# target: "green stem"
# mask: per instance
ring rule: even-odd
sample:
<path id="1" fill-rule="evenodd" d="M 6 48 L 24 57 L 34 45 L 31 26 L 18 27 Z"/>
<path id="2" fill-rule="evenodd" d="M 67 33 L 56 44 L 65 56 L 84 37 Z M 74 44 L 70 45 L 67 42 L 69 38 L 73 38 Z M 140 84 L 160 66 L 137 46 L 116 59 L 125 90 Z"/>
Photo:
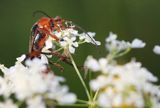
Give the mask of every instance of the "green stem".
<path id="1" fill-rule="evenodd" d="M 120 53 L 113 58 L 116 58 L 120 57 L 126 54 L 130 51 L 131 51 L 131 48 L 129 48 L 124 51 L 125 52 Z"/>
<path id="2" fill-rule="evenodd" d="M 91 99 L 93 99 L 93 93 L 91 87 L 89 85 L 90 95 Z M 92 74 L 89 70 L 89 81 L 90 81 L 92 77 Z"/>
<path id="3" fill-rule="evenodd" d="M 88 104 L 88 101 L 78 99 L 77 102 Z"/>
<path id="4" fill-rule="evenodd" d="M 64 48 L 60 48 L 56 50 L 54 51 L 57 52 L 58 52 L 62 50 Z"/>
<path id="5" fill-rule="evenodd" d="M 87 107 L 88 106 L 88 103 L 82 100 L 80 100 L 78 99 L 77 103 L 79 101 L 80 102 L 81 101 L 81 103 L 78 104 L 61 104 L 61 103 L 58 103 L 54 101 L 49 99 L 46 99 L 46 103 L 47 103 L 47 105 L 51 106 L 56 105 L 56 106 L 66 106 L 66 107 Z M 82 104 L 81 103 L 82 103 Z"/>
<path id="6" fill-rule="evenodd" d="M 80 44 L 78 45 L 85 43 L 85 41 L 81 41 L 77 43 Z"/>
<path id="7" fill-rule="evenodd" d="M 112 61 L 112 60 L 122 56 L 126 54 L 130 51 L 131 51 L 131 48 L 126 49 L 125 51 L 121 52 L 115 51 L 117 50 L 110 52 L 112 53 L 109 53 L 107 57 L 106 56 L 107 60 Z"/>
<path id="8" fill-rule="evenodd" d="M 70 58 L 74 68 L 83 86 L 87 95 L 88 99 L 91 100 L 90 94 L 88 89 L 79 71 L 73 58 L 71 54 L 69 53 Z"/>
<path id="9" fill-rule="evenodd" d="M 56 104 L 56 106 L 60 106 L 71 107 L 87 107 L 89 105 L 85 104 Z"/>
<path id="10" fill-rule="evenodd" d="M 94 96 L 93 100 L 94 102 L 97 98 L 99 91 L 100 90 L 97 90 Z"/>

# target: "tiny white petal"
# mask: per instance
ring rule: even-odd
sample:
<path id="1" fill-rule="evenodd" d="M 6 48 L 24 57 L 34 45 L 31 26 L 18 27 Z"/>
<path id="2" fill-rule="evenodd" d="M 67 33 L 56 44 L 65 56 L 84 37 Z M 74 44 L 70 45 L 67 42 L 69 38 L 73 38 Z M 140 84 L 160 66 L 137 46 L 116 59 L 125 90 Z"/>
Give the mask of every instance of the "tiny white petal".
<path id="1" fill-rule="evenodd" d="M 98 82 L 95 80 L 91 80 L 89 84 L 93 91 L 95 91 L 99 89 L 100 88 L 99 84 L 100 86 L 99 82 Z"/>
<path id="2" fill-rule="evenodd" d="M 145 47 L 146 43 L 145 43 L 141 40 L 136 38 L 136 39 L 133 40 L 131 44 L 131 47 L 134 48 L 141 48 Z"/>
<path id="3" fill-rule="evenodd" d="M 90 35 L 92 37 L 93 37 L 97 34 L 94 32 L 87 32 L 89 36 Z"/>
<path id="4" fill-rule="evenodd" d="M 27 57 L 26 56 L 24 53 L 23 55 L 15 59 L 20 62 L 25 61 L 23 60 Z"/>
<path id="5" fill-rule="evenodd" d="M 0 68 L 4 74 L 5 73 L 8 71 L 8 67 L 7 69 L 3 64 L 0 64 Z"/>
<path id="6" fill-rule="evenodd" d="M 75 51 L 75 48 L 71 46 L 69 46 L 69 50 L 71 54 L 72 52 L 72 55 Z"/>
<path id="7" fill-rule="evenodd" d="M 123 104 L 122 99 L 123 101 L 122 96 L 118 95 L 114 97 L 113 104 L 114 106 L 118 107 Z"/>
<path id="8" fill-rule="evenodd" d="M 85 66 L 89 69 L 90 69 L 95 72 L 96 70 L 97 72 L 100 68 L 98 61 L 91 56 L 88 56 L 86 62 L 85 60 L 84 66 Z"/>
<path id="9" fill-rule="evenodd" d="M 78 47 L 78 43 L 76 42 L 75 42 L 71 44 L 75 47 Z"/>
<path id="10" fill-rule="evenodd" d="M 58 102 L 62 104 L 71 104 L 76 102 L 77 98 L 75 94 L 69 93 L 65 95 L 58 99 Z"/>
<path id="11" fill-rule="evenodd" d="M 153 49 L 153 52 L 156 54 L 160 55 L 160 45 L 155 45 Z"/>
<path id="12" fill-rule="evenodd" d="M 60 42 L 61 46 L 66 47 L 68 45 L 66 41 L 62 41 Z"/>
<path id="13" fill-rule="evenodd" d="M 34 97 L 30 99 L 27 100 L 27 108 L 47 108 L 45 106 L 45 102 L 44 104 L 43 100 L 41 96 L 37 96 L 35 97 Z"/>
<path id="14" fill-rule="evenodd" d="M 106 42 L 108 42 L 113 41 L 117 39 L 117 35 L 111 32 L 110 32 L 108 37 L 106 38 Z"/>
<path id="15" fill-rule="evenodd" d="M 96 45 L 101 45 L 101 42 L 99 41 L 95 41 Z"/>
<path id="16" fill-rule="evenodd" d="M 111 100 L 108 96 L 107 94 L 100 94 L 100 96 L 98 98 L 98 104 L 103 108 L 112 108 L 112 104 Z"/>
<path id="17" fill-rule="evenodd" d="M 71 40 L 74 41 L 76 40 L 76 37 L 72 37 Z"/>
<path id="18" fill-rule="evenodd" d="M 51 39 L 49 38 L 45 41 L 45 45 L 46 49 L 49 49 L 53 47 L 53 44 Z"/>
<path id="19" fill-rule="evenodd" d="M 43 54 L 41 54 L 41 60 L 44 64 L 48 64 L 48 58 Z"/>

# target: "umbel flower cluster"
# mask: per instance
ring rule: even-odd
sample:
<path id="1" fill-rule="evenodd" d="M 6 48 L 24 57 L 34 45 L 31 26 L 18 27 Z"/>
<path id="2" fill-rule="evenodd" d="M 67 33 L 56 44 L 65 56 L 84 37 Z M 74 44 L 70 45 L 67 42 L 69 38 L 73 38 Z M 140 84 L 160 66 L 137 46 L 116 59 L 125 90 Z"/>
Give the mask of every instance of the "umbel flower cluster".
<path id="1" fill-rule="evenodd" d="M 13 93 L 18 101 L 26 101 L 27 103 L 28 108 L 45 108 L 45 104 L 43 101 L 43 100 L 48 99 L 54 100 L 58 102 L 59 103 L 67 104 L 74 103 L 76 100 L 76 95 L 72 93 L 68 92 L 68 86 L 64 85 L 60 85 L 60 82 L 64 82 L 66 80 L 62 77 L 60 77 L 53 74 L 53 72 L 45 73 L 44 73 L 46 69 L 47 68 L 45 64 L 48 64 L 47 58 L 43 55 L 41 55 L 41 59 L 35 58 L 36 59 L 26 61 L 26 66 L 23 65 L 22 62 L 25 58 L 25 55 L 20 56 L 22 57 L 17 58 L 15 65 L 9 68 L 7 68 L 2 65 L 0 67 L 4 75 L 2 76 L 4 77 L 0 77 L 0 83 L 1 85 L 0 94 L 4 96 L 5 102 L 9 102 L 8 101 L 12 102 L 10 99 Z M 1 108 L 5 108 L 6 105 L 2 103 L 0 105 Z M 9 106 L 6 107 L 10 108 Z M 15 108 L 17 107 L 12 107 Z"/>
<path id="2" fill-rule="evenodd" d="M 75 49 L 79 46 L 84 43 L 90 43 L 94 45 L 98 45 L 102 44 L 94 39 L 95 33 L 90 32 L 86 33 L 80 33 L 73 28 L 69 28 L 58 32 L 54 31 L 57 37 L 61 39 L 60 42 L 56 42 L 53 38 L 49 37 L 47 41 L 45 42 L 45 46 L 42 50 L 42 52 L 52 52 L 48 49 L 53 49 L 58 52 L 63 53 L 70 60 L 72 65 L 82 84 L 86 93 L 88 100 L 79 99 L 77 95 L 69 91 L 69 87 L 65 83 L 65 77 L 55 75 L 54 71 L 49 67 L 49 58 L 55 55 L 49 55 L 41 54 L 40 57 L 35 58 L 26 60 L 27 56 L 24 54 L 20 57 L 18 57 L 14 65 L 8 68 L 1 64 L 0 68 L 2 72 L 2 76 L 0 76 L 0 95 L 1 99 L 0 104 L 0 108 L 54 108 L 58 106 L 82 107 L 95 108 L 159 108 L 160 104 L 160 87 L 154 84 L 159 79 L 151 73 L 147 68 L 143 67 L 141 63 L 133 59 L 129 62 L 125 64 L 118 64 L 116 58 L 120 57 L 128 53 L 132 49 L 137 48 L 141 48 L 145 47 L 146 43 L 141 40 L 136 38 L 131 42 L 117 40 L 117 35 L 112 33 L 106 38 L 106 49 L 108 52 L 105 57 L 101 57 L 100 59 L 95 59 L 93 56 L 89 55 L 84 63 L 84 69 L 91 75 L 96 74 L 88 81 L 89 87 L 85 86 L 87 85 L 82 76 L 72 56 L 76 52 Z M 156 45 L 153 50 L 156 54 L 160 54 L 160 46 Z"/>

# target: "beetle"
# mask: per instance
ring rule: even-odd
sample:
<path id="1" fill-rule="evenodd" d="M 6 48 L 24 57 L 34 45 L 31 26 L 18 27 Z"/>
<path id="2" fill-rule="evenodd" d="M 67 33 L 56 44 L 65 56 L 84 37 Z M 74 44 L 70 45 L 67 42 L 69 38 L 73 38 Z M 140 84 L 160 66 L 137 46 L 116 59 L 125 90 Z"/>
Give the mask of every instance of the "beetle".
<path id="1" fill-rule="evenodd" d="M 75 27 L 82 30 L 83 31 L 88 35 L 95 44 L 96 46 L 96 44 L 95 40 L 86 33 L 84 29 L 83 29 L 79 26 L 75 24 L 71 21 L 60 18 L 62 17 L 57 16 L 54 18 L 49 16 L 49 15 L 42 11 L 38 10 L 33 13 L 34 17 L 38 12 L 46 16 L 41 18 L 35 23 L 34 23 L 31 29 L 31 34 L 29 42 L 29 53 L 27 54 L 27 58 L 32 59 L 36 57 L 40 57 L 41 54 L 43 54 L 47 55 L 47 53 L 42 53 L 42 49 L 44 48 L 46 40 L 47 40 L 50 35 L 56 42 L 60 42 L 61 40 L 54 34 L 54 30 L 55 31 L 59 32 L 68 28 Z M 53 51 L 49 54 L 51 54 L 58 57 L 61 60 L 66 63 L 72 65 L 69 58 L 65 56 L 58 52 L 54 52 L 52 48 L 51 51 Z M 58 66 L 60 65 L 51 62 L 51 64 L 58 65 Z M 69 24 L 72 25 L 72 24 L 75 26 L 69 26 Z"/>
<path id="2" fill-rule="evenodd" d="M 31 35 L 29 43 L 29 53 L 32 53 L 32 55 L 36 54 L 40 53 L 45 44 L 45 42 L 48 38 L 50 35 L 55 41 L 59 42 L 60 39 L 54 34 L 53 35 L 53 31 L 57 31 L 59 32 L 64 29 L 65 29 L 65 26 L 63 24 L 64 20 L 58 16 L 54 18 L 53 18 L 49 16 L 45 13 L 42 11 L 37 11 L 34 13 L 40 13 L 38 12 L 42 13 L 48 17 L 43 17 L 41 18 L 32 26 L 31 31 Z M 36 56 L 38 55 L 34 55 Z"/>
<path id="3" fill-rule="evenodd" d="M 44 48 L 46 40 L 47 40 L 50 35 L 55 41 L 59 42 L 61 40 L 54 34 L 52 33 L 55 31 L 60 32 L 60 31 L 65 29 L 68 27 L 64 24 L 65 22 L 66 21 L 58 16 L 54 18 L 51 17 L 44 12 L 42 11 L 36 11 L 35 10 L 34 15 L 38 13 L 41 13 L 45 15 L 47 17 L 43 17 L 41 18 L 32 26 L 31 31 L 31 35 L 29 41 L 29 53 L 27 55 L 26 60 L 25 58 L 24 63 L 27 59 L 40 58 L 41 56 L 41 54 L 43 54 L 47 55 L 49 53 L 42 53 L 42 49 Z M 51 54 L 58 57 L 61 60 L 71 65 L 70 60 L 66 57 L 60 53 L 58 52 L 53 51 L 53 49 L 51 49 Z M 55 65 L 55 66 L 60 68 L 60 69 L 64 68 L 59 65 L 59 64 L 49 61 L 49 63 Z"/>
<path id="4" fill-rule="evenodd" d="M 37 13 L 40 13 L 46 16 L 41 18 L 32 26 L 31 31 L 31 35 L 29 43 L 29 53 L 31 53 L 33 57 L 34 53 L 36 57 L 38 53 L 40 53 L 42 49 L 45 45 L 45 43 L 49 36 L 51 36 L 54 40 L 58 42 L 62 40 L 58 38 L 53 32 L 55 31 L 60 32 L 60 31 L 65 29 L 68 28 L 74 27 L 79 29 L 86 33 L 87 36 L 92 40 L 95 45 L 97 45 L 94 39 L 91 37 L 90 36 L 85 30 L 71 21 L 60 18 L 62 17 L 57 16 L 54 18 L 50 17 L 49 15 L 42 11 L 38 10 L 33 13 L 34 17 Z M 69 26 L 69 24 L 73 25 L 75 26 Z"/>

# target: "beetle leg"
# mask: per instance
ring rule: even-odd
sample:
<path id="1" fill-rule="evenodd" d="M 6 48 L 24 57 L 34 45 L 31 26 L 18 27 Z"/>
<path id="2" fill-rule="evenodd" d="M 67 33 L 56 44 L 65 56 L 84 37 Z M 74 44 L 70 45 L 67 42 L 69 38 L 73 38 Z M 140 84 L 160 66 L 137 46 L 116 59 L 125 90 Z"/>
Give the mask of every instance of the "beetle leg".
<path id="1" fill-rule="evenodd" d="M 42 28 L 38 28 L 38 30 L 46 34 L 51 36 L 51 37 L 57 41 L 59 41 L 59 38 L 55 35 L 52 33 L 50 33 L 52 32 L 47 30 L 47 29 Z"/>
<path id="2" fill-rule="evenodd" d="M 43 54 L 48 55 L 52 55 L 57 57 L 62 61 L 72 66 L 73 66 L 69 58 L 70 57 L 65 56 L 60 53 L 56 51 L 51 51 L 50 53 L 40 52 Z"/>
<path id="3" fill-rule="evenodd" d="M 49 35 L 53 38 L 58 42 L 59 40 L 59 38 L 55 35 L 50 33 Z"/>
<path id="4" fill-rule="evenodd" d="M 64 70 L 64 69 L 60 64 L 50 61 L 49 62 L 49 63 L 55 66 L 63 72 Z"/>

